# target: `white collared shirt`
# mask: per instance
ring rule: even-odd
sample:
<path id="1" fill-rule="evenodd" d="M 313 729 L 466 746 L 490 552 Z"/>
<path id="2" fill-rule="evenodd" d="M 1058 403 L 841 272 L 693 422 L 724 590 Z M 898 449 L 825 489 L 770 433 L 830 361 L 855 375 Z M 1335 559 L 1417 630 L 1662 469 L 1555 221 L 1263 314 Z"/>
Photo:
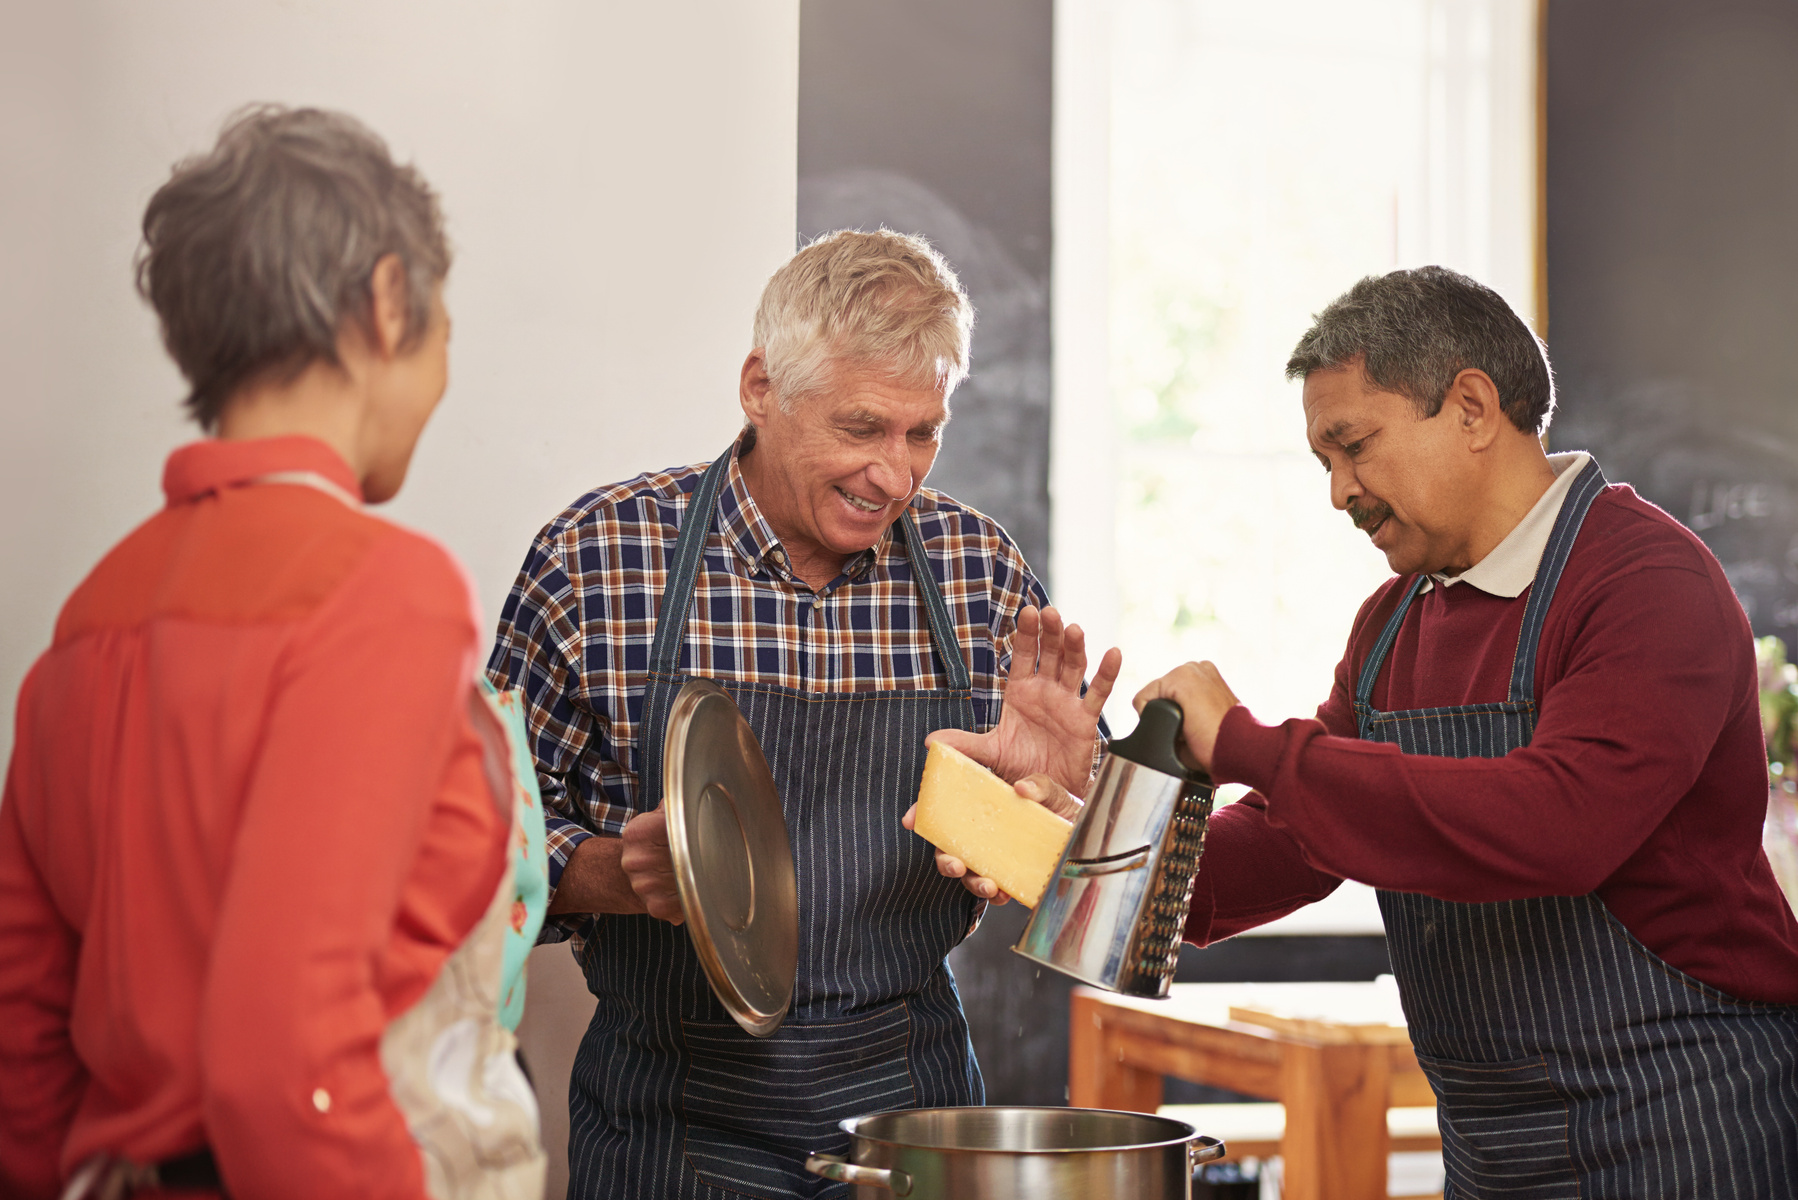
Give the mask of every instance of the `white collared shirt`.
<path id="1" fill-rule="evenodd" d="M 1432 575 L 1421 590 L 1426 592 L 1437 583 L 1445 587 L 1464 582 L 1490 595 L 1514 599 L 1532 584 L 1557 518 L 1574 481 L 1592 456 L 1582 451 L 1548 455 L 1548 461 L 1556 474 L 1555 480 L 1525 516 L 1496 547 L 1477 563 L 1457 576 Z"/>

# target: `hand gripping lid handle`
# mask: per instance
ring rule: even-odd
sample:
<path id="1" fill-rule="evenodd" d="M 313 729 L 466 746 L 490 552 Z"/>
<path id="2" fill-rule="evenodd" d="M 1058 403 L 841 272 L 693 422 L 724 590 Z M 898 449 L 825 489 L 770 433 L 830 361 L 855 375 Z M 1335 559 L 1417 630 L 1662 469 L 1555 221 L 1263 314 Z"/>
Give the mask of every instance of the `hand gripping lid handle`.
<path id="1" fill-rule="evenodd" d="M 1109 753 L 1150 769 L 1193 783 L 1210 785 L 1210 777 L 1204 770 L 1187 766 L 1179 757 L 1183 721 L 1183 710 L 1172 700 L 1158 698 L 1149 701 L 1141 711 L 1138 724 L 1128 737 L 1112 741 L 1107 748 Z"/>

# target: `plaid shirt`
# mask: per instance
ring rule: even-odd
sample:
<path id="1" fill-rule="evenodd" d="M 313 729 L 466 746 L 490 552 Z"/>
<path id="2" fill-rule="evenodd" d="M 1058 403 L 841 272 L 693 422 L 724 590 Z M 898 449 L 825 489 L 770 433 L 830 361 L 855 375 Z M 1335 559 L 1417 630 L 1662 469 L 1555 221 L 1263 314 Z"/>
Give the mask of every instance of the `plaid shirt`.
<path id="1" fill-rule="evenodd" d="M 576 845 L 596 832 L 617 836 L 640 808 L 638 735 L 667 557 L 706 464 L 644 475 L 587 493 L 540 531 L 504 606 L 487 672 L 497 688 L 522 687 L 547 817 L 552 890 Z M 791 572 L 787 555 L 749 493 L 737 459 L 753 442 L 748 434 L 736 445 L 700 570 L 679 665 L 681 671 L 719 680 L 748 680 L 820 693 L 946 687 L 902 538 L 889 529 L 875 546 L 850 558 L 835 579 L 816 591 Z M 934 490 L 923 489 L 909 504 L 972 674 L 974 716 L 981 731 L 997 724 L 1016 613 L 1025 605 L 1046 605 L 1046 594 L 1000 525 Z"/>

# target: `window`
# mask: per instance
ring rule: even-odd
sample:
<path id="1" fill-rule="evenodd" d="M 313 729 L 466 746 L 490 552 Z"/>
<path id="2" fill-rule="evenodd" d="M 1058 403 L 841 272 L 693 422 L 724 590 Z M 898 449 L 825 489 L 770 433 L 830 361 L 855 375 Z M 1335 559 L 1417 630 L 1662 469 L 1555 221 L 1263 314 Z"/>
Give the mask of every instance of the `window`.
<path id="1" fill-rule="evenodd" d="M 1326 695 L 1359 603 L 1390 575 L 1383 559 L 1329 502 L 1327 479 L 1306 447 L 1298 384 L 1283 380 L 1283 363 L 1313 314 L 1362 275 L 1435 261 L 1487 281 L 1534 320 L 1537 193 L 1535 0 L 1113 0 L 1109 31 L 1108 353 L 1110 406 L 1105 428 L 1071 439 L 1063 422 L 1057 439 L 1057 529 L 1099 542 L 1116 567 L 1068 589 L 1073 566 L 1058 559 L 1055 585 L 1076 620 L 1075 597 L 1089 605 L 1095 634 L 1125 647 L 1126 662 L 1111 720 L 1127 730 L 1130 694 L 1179 661 L 1210 658 L 1262 721 L 1311 714 Z M 1080 477 L 1096 481 L 1095 513 L 1060 518 Z M 1058 223 L 1058 252 L 1081 232 L 1074 214 Z M 1352 901 L 1355 927 L 1377 920 L 1366 895 Z M 1056 337 L 1072 334 L 1072 314 L 1062 313 Z"/>

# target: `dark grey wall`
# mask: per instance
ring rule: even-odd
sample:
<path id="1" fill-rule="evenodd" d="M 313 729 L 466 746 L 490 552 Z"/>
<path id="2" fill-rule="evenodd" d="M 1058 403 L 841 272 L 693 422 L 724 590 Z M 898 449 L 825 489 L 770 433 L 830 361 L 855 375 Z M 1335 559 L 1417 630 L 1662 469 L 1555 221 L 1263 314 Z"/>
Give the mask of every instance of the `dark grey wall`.
<path id="1" fill-rule="evenodd" d="M 971 377 L 953 398 L 953 419 L 930 484 L 999 520 L 1040 575 L 1047 575 L 1050 352 L 1049 309 L 1052 0 L 802 0 L 800 42 L 798 231 L 802 240 L 836 228 L 885 226 L 928 237 L 959 272 L 977 310 Z M 1062 1103 L 1066 1089 L 1068 986 L 1061 978 L 1045 978 L 1008 950 L 1028 913 L 1013 904 L 990 912 L 983 928 L 952 957 L 993 1103 Z"/>
<path id="2" fill-rule="evenodd" d="M 1699 533 L 1723 562 L 1759 634 L 1798 635 L 1798 406 L 1789 351 L 1798 328 L 1798 4 L 1784 0 L 1555 0 L 1547 6 L 1547 131 L 1548 341 L 1559 372 L 1562 412 L 1550 435 L 1555 448 L 1593 448 L 1613 480 L 1625 480 Z"/>
<path id="3" fill-rule="evenodd" d="M 930 483 L 1002 522 L 1039 573 L 1046 573 L 1048 530 L 1051 39 L 1052 0 L 805 0 L 801 9 L 798 161 L 800 238 L 843 227 L 886 227 L 927 236 L 957 269 L 977 308 L 972 377 L 954 396 L 952 425 Z"/>

